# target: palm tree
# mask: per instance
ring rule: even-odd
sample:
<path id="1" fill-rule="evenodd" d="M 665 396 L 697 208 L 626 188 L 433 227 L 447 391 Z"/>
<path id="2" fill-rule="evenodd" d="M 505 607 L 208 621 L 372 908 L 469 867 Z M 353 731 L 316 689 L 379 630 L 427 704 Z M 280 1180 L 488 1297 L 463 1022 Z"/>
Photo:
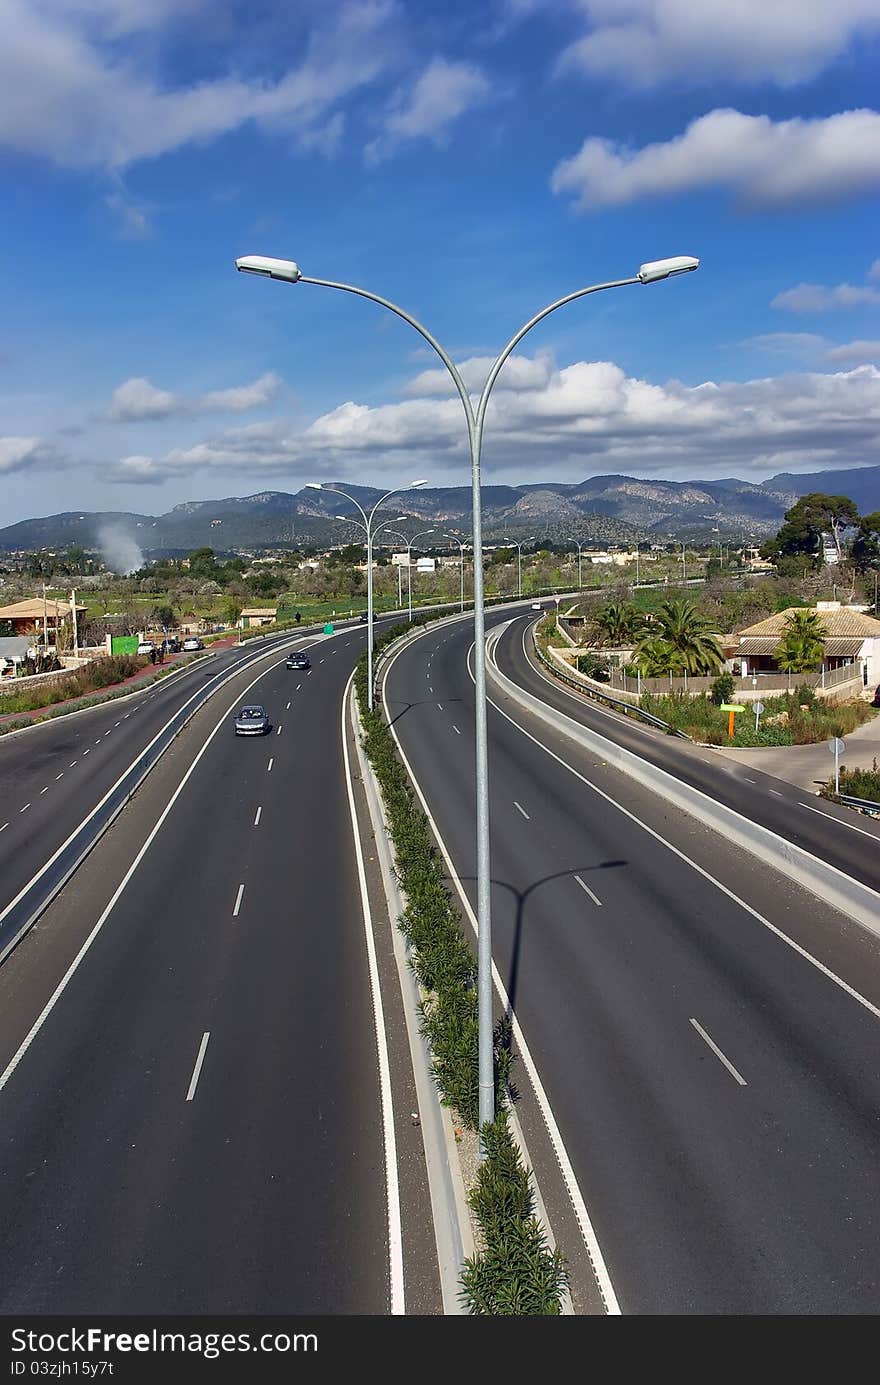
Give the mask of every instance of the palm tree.
<path id="1" fill-rule="evenodd" d="M 817 612 L 807 609 L 798 609 L 790 612 L 786 618 L 783 635 L 777 650 L 776 659 L 781 670 L 788 673 L 803 673 L 816 670 L 822 663 L 827 632 Z"/>
<path id="2" fill-rule="evenodd" d="M 636 649 L 631 663 L 644 678 L 659 677 L 670 674 L 677 675 L 682 674 L 686 667 L 682 654 L 661 636 L 652 634 L 644 638 Z"/>
<path id="3" fill-rule="evenodd" d="M 597 643 L 610 646 L 624 645 L 636 638 L 644 627 L 644 618 L 636 606 L 628 602 L 611 601 L 596 611 L 593 616 L 591 634 L 600 636 Z"/>
<path id="4" fill-rule="evenodd" d="M 692 601 L 686 598 L 672 598 L 661 603 L 639 648 L 650 644 L 655 655 L 661 654 L 661 646 L 667 646 L 669 661 L 662 672 L 681 671 L 693 675 L 718 673 L 724 666 L 724 657 L 716 637 L 709 632 L 709 623 Z"/>

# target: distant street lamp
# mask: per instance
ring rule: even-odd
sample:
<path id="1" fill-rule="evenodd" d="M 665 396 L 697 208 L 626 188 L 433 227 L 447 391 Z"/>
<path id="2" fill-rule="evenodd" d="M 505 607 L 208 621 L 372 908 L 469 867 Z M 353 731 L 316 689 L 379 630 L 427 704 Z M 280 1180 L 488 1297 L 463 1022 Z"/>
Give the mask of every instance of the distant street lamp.
<path id="1" fill-rule="evenodd" d="M 582 590 L 582 549 L 587 545 L 579 542 L 576 545 L 578 553 L 578 590 Z"/>
<path id="2" fill-rule="evenodd" d="M 411 551 L 416 539 L 436 532 L 434 528 L 418 531 L 407 544 L 407 562 L 408 584 L 408 618 L 411 623 L 412 620 L 412 588 L 411 565 Z"/>
<path id="3" fill-rule="evenodd" d="M 521 561 L 522 547 L 527 543 L 535 541 L 535 536 L 530 536 L 519 542 L 513 541 L 518 551 L 518 596 L 522 598 L 522 584 Z"/>
<path id="4" fill-rule="evenodd" d="M 383 495 L 374 505 L 368 514 L 355 498 L 334 484 L 306 483 L 307 488 L 325 491 L 341 495 L 352 503 L 362 515 L 367 544 L 367 581 L 368 601 L 367 622 L 368 682 L 368 707 L 372 711 L 374 706 L 373 683 L 373 600 L 372 557 L 373 523 L 377 511 L 381 505 L 393 495 L 423 486 L 427 483 L 426 478 L 411 482 L 408 486 L 396 487 Z M 358 523 L 358 521 L 349 516 L 335 516 L 345 522 Z"/>
<path id="5" fill-rule="evenodd" d="M 484 589 L 480 466 L 484 423 L 490 395 L 503 365 L 526 335 L 554 311 L 583 297 L 614 288 L 658 282 L 696 270 L 700 261 L 690 255 L 643 263 L 634 277 L 582 287 L 550 303 L 521 326 L 498 354 L 485 381 L 476 408 L 461 373 L 445 349 L 420 321 L 395 303 L 368 290 L 348 284 L 303 276 L 296 262 L 263 256 L 244 256 L 235 261 L 237 270 L 292 284 L 300 282 L 338 290 L 372 301 L 407 322 L 438 355 L 454 383 L 465 415 L 471 460 L 472 520 L 471 528 L 474 557 L 474 635 L 477 925 L 478 937 L 478 1042 L 479 1127 L 495 1119 L 495 1098 L 493 1036 L 494 1029 L 492 976 L 490 838 Z"/>
<path id="6" fill-rule="evenodd" d="M 464 608 L 464 565 L 463 561 L 466 544 L 456 536 L 447 534 L 443 536 L 459 545 L 460 551 L 460 610 L 463 614 Z"/>

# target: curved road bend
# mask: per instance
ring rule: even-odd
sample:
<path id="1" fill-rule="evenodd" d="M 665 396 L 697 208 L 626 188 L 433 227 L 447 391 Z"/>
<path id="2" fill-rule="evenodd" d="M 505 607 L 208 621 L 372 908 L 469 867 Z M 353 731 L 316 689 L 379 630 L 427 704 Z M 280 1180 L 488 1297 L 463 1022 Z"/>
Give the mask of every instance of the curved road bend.
<path id="1" fill-rule="evenodd" d="M 798 787 L 713 753 L 712 747 L 697 746 L 612 711 L 554 679 L 537 662 L 531 649 L 530 625 L 535 617 L 516 619 L 497 641 L 496 660 L 502 673 L 543 702 L 638 755 L 795 844 L 880 892 L 880 824 L 819 798 Z M 829 778 L 833 771 L 833 757 L 828 755 Z"/>
<path id="2" fill-rule="evenodd" d="M 363 631 L 315 642 L 311 675 L 283 669 L 283 654 L 260 662 L 264 675 L 246 694 L 271 709 L 273 733 L 258 739 L 234 738 L 230 714 L 259 670 L 248 670 L 197 714 L 72 880 L 0 970 L 0 1053 L 3 1159 L 0 1168 L 0 1311 L 8 1313 L 388 1313 L 389 1239 L 376 1045 L 360 898 L 341 752 L 341 695 L 363 640 Z M 184 787 L 103 925 L 28 1046 L 28 1033 L 192 765 Z M 222 716 L 222 729 L 206 744 L 209 732 Z"/>
<path id="3" fill-rule="evenodd" d="M 494 955 L 556 1116 L 624 1312 L 664 1314 L 875 1312 L 880 1288 L 880 1181 L 878 1153 L 880 969 L 877 941 L 781 877 L 738 854 L 715 834 L 502 700 L 501 708 L 529 729 L 534 740 L 489 706 Z M 466 663 L 473 632 L 463 625 L 432 631 L 406 648 L 385 670 L 385 705 L 474 905 L 473 683 Z"/>

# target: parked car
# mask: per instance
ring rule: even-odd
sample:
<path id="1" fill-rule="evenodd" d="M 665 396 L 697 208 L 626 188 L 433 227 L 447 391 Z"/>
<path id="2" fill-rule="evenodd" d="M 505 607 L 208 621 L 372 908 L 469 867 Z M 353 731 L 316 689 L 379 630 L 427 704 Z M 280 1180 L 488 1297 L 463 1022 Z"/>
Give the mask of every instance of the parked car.
<path id="1" fill-rule="evenodd" d="M 163 643 L 163 647 L 166 654 L 174 654 L 181 651 L 181 641 L 176 637 L 166 637 Z"/>
<path id="2" fill-rule="evenodd" d="M 137 655 L 149 655 L 155 651 L 155 646 L 152 641 L 144 640 L 139 642 L 137 649 Z"/>
<path id="3" fill-rule="evenodd" d="M 295 651 L 288 656 L 285 662 L 286 669 L 301 670 L 307 670 L 311 668 L 311 663 L 309 657 L 305 652 Z"/>
<path id="4" fill-rule="evenodd" d="M 198 636 L 192 636 L 185 639 L 183 643 L 183 650 L 187 652 L 194 651 L 203 650 L 205 646 L 203 641 Z"/>
<path id="5" fill-rule="evenodd" d="M 262 705 L 248 705 L 241 708 L 235 717 L 235 735 L 265 735 L 272 729 L 267 711 Z"/>

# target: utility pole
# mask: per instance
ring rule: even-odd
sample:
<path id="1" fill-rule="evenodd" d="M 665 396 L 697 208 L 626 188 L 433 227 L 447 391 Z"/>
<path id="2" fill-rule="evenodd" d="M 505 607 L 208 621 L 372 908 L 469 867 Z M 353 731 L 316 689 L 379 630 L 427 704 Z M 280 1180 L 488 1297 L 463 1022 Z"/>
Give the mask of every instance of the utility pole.
<path id="1" fill-rule="evenodd" d="M 71 592 L 71 607 L 73 631 L 74 649 L 74 657 L 78 659 L 78 625 L 76 603 L 76 592 L 74 588 Z"/>

